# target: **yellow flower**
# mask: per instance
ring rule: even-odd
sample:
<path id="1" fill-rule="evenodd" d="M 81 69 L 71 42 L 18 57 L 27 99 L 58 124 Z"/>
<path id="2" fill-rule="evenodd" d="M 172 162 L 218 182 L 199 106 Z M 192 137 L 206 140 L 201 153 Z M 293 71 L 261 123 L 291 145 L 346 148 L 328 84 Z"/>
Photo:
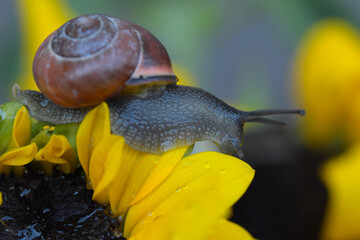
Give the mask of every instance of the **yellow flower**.
<path id="1" fill-rule="evenodd" d="M 323 239 L 331 240 L 342 239 L 360 239 L 360 231 L 359 227 L 360 217 L 360 177 L 359 173 L 360 169 L 360 143 L 357 143 L 348 150 L 345 153 L 326 162 L 322 170 L 322 178 L 326 185 L 329 192 L 329 202 L 322 234 Z"/>
<path id="2" fill-rule="evenodd" d="M 0 173 L 4 173 L 8 174 L 12 166 L 21 166 L 25 165 L 31 161 L 34 157 L 37 151 L 37 147 L 35 143 L 30 143 L 31 133 L 31 126 L 28 112 L 25 107 L 21 107 L 17 112 L 14 120 L 11 139 L 6 151 L 0 155 Z M 18 167 L 16 173 L 22 172 L 23 167 Z"/>
<path id="3" fill-rule="evenodd" d="M 64 1 L 54 0 L 39 0 L 35 1 L 29 0 L 17 0 L 21 26 L 21 32 L 23 33 L 22 50 L 23 56 L 21 57 L 22 61 L 22 72 L 18 82 L 26 89 L 37 89 L 32 73 L 32 61 L 37 49 L 45 38 L 67 21 L 71 19 L 75 15 L 65 3 Z"/>
<path id="4" fill-rule="evenodd" d="M 360 210 L 359 206 L 360 196 L 359 174 L 360 168 L 360 36 L 359 31 L 345 21 L 338 19 L 329 19 L 320 22 L 312 27 L 299 47 L 295 63 L 295 90 L 301 103 L 307 111 L 307 117 L 303 119 L 305 123 L 302 129 L 312 146 L 330 149 L 336 144 L 343 141 L 348 148 L 345 153 L 326 162 L 321 170 L 321 176 L 329 192 L 329 201 L 322 231 L 322 239 L 360 239 L 360 231 L 357 225 L 360 220 Z"/>
<path id="5" fill-rule="evenodd" d="M 294 69 L 294 77 L 295 83 L 294 90 L 300 105 L 304 107 L 307 113 L 307 117 L 303 119 L 304 125 L 302 129 L 308 140 L 313 146 L 320 147 L 327 146 L 339 142 L 343 136 L 347 142 L 352 142 L 360 139 L 360 36 L 358 31 L 348 23 L 342 20 L 336 19 L 328 19 L 320 22 L 311 28 L 299 46 L 295 60 Z"/>
<path id="6" fill-rule="evenodd" d="M 184 157 L 188 148 L 175 149 L 160 155 L 155 155 L 134 150 L 127 145 L 123 137 L 110 134 L 107 104 L 103 103 L 91 111 L 83 121 L 77 134 L 77 144 L 80 161 L 94 190 L 93 199 L 101 203 L 109 203 L 112 213 L 125 219 L 123 233 L 126 238 L 142 239 L 149 234 L 154 234 L 154 239 L 166 239 L 170 236 L 185 236 L 189 239 L 210 239 L 224 229 L 228 230 L 251 239 L 250 235 L 240 227 L 225 220 L 227 209 L 237 201 L 246 190 L 254 176 L 254 170 L 244 162 L 231 156 L 213 152 L 200 153 Z M 193 215 L 197 217 L 192 220 Z M 180 221 L 182 219 L 187 222 Z"/>
<path id="7" fill-rule="evenodd" d="M 0 207 L 2 205 L 3 201 L 2 192 L 0 192 Z"/>
<path id="8" fill-rule="evenodd" d="M 52 169 L 55 164 L 58 164 L 58 167 L 66 174 L 70 173 L 74 171 L 76 167 L 76 162 L 77 158 L 74 150 L 65 136 L 53 134 L 50 138 L 49 142 L 46 144 L 44 148 L 41 148 L 35 156 L 35 160 L 43 161 L 43 167 L 45 171 L 48 175 L 52 174 Z"/>

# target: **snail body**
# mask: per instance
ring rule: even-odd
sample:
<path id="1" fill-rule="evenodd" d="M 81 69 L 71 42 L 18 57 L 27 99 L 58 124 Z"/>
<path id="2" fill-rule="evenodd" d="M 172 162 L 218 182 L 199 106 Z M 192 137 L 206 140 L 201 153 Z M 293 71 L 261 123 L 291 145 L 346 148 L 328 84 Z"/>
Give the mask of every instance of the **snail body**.
<path id="1" fill-rule="evenodd" d="M 66 23 L 57 31 L 51 34 L 39 48 L 34 60 L 33 67 L 34 77 L 41 92 L 20 89 L 15 86 L 13 92 L 16 99 L 28 108 L 30 114 L 36 119 L 53 124 L 80 123 L 93 106 L 105 100 L 110 108 L 111 133 L 123 136 L 128 145 L 137 150 L 158 154 L 177 147 L 192 145 L 197 141 L 208 140 L 215 142 L 224 153 L 242 157 L 241 148 L 244 122 L 258 122 L 282 125 L 283 123 L 262 117 L 267 115 L 280 114 L 304 114 L 304 110 L 265 110 L 245 112 L 232 107 L 204 90 L 193 87 L 176 85 L 177 79 L 173 73 L 170 60 L 165 48 L 152 34 L 139 26 L 121 19 L 112 18 L 101 15 L 86 15 L 74 19 Z"/>
<path id="2" fill-rule="evenodd" d="M 277 114 L 304 114 L 302 110 L 265 110 L 245 112 L 230 106 L 218 98 L 199 88 L 172 84 L 162 88 L 155 87 L 149 88 L 147 96 L 132 94 L 116 96 L 107 100 L 110 112 L 111 132 L 124 137 L 127 144 L 136 150 L 158 154 L 177 147 L 193 145 L 196 141 L 210 140 L 217 144 L 220 150 L 224 153 L 242 157 L 241 149 L 243 134 L 243 127 L 245 122 L 261 122 L 282 125 L 281 122 L 265 118 L 262 116 Z M 15 87 L 14 94 L 18 101 L 25 105 L 33 117 L 41 121 L 56 124 L 75 123 L 80 122 L 93 107 L 81 108 L 65 108 L 50 101 L 46 96 L 39 92 L 30 90 L 21 90 Z"/>

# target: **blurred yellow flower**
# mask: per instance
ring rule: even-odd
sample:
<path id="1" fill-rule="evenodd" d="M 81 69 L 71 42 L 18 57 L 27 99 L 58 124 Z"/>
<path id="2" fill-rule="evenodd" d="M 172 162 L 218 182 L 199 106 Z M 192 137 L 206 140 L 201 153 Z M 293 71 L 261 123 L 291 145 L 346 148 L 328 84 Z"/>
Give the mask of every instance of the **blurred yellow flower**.
<path id="1" fill-rule="evenodd" d="M 1 206 L 3 202 L 2 193 L 1 191 L 0 193 L 0 206 Z"/>
<path id="2" fill-rule="evenodd" d="M 6 151 L 0 155 L 0 173 L 8 174 L 13 166 L 17 166 L 17 173 L 22 172 L 23 167 L 20 167 L 32 161 L 37 151 L 37 147 L 35 143 L 30 143 L 31 135 L 31 126 L 28 112 L 25 107 L 21 107 L 17 112 L 14 121 L 12 131 L 11 139 Z"/>
<path id="3" fill-rule="evenodd" d="M 17 0 L 17 7 L 19 11 L 20 22 L 21 26 L 22 40 L 22 71 L 18 81 L 26 89 L 38 89 L 33 79 L 32 70 L 32 62 L 37 49 L 45 38 L 67 21 L 76 16 L 66 4 L 65 1 L 55 0 L 38 0 L 34 1 L 30 0 Z"/>
<path id="4" fill-rule="evenodd" d="M 354 239 L 360 239 L 360 230 L 359 226 L 360 220 L 360 151 L 360 142 L 353 146 L 347 151 L 341 155 L 326 162 L 322 170 L 322 177 L 326 185 L 329 192 L 329 199 L 328 208 L 323 228 L 322 239 L 331 240 Z"/>
<path id="5" fill-rule="evenodd" d="M 71 147 L 69 142 L 65 136 L 53 134 L 48 142 L 44 147 L 39 150 L 35 156 L 35 160 L 42 161 L 44 170 L 48 175 L 52 174 L 52 170 L 55 164 L 57 164 L 57 167 L 66 174 L 68 174 L 74 171 L 76 167 L 77 159 L 75 152 L 75 150 Z"/>
<path id="6" fill-rule="evenodd" d="M 252 239 L 250 235 L 240 227 L 225 220 L 227 210 L 237 201 L 246 190 L 254 176 L 254 170 L 246 163 L 236 158 L 223 154 L 212 152 L 199 153 L 185 157 L 188 148 L 175 149 L 160 155 L 156 155 L 137 151 L 126 145 L 124 138 L 110 134 L 110 129 L 107 104 L 103 103 L 91 111 L 83 121 L 77 134 L 77 144 L 80 161 L 94 190 L 93 199 L 100 203 L 109 204 L 113 214 L 120 216 L 124 219 L 124 236 L 128 238 L 141 239 L 149 234 L 155 234 L 153 239 L 166 239 L 170 236 L 185 236 L 189 239 L 208 239 L 214 233 L 214 229 L 226 229 L 238 234 L 249 237 L 244 239 Z M 192 220 L 191 216 L 197 215 L 202 215 Z M 208 195 L 212 195 L 211 200 Z M 194 204 L 194 208 L 189 206 Z"/>
<path id="7" fill-rule="evenodd" d="M 328 19 L 320 22 L 311 28 L 305 36 L 299 47 L 295 58 L 294 69 L 294 77 L 295 83 L 294 90 L 300 105 L 304 107 L 307 113 L 302 130 L 310 143 L 314 146 L 319 147 L 329 146 L 342 140 L 350 142 L 360 139 L 360 36 L 358 31 L 348 23 L 342 20 L 336 19 Z"/>
<path id="8" fill-rule="evenodd" d="M 302 130 L 312 146 L 318 147 L 329 150 L 339 143 L 349 148 L 345 153 L 326 162 L 321 170 L 321 176 L 329 192 L 329 201 L 322 231 L 322 239 L 360 239 L 360 231 L 358 227 L 360 220 L 360 179 L 359 175 L 360 167 L 360 36 L 359 31 L 345 21 L 338 19 L 329 19 L 320 22 L 311 28 L 300 45 L 295 61 L 294 69 L 295 89 L 298 99 L 305 108 L 307 113 Z"/>
<path id="9" fill-rule="evenodd" d="M 193 74 L 181 64 L 179 63 L 173 62 L 173 67 L 174 73 L 177 77 L 179 81 L 178 83 L 179 85 L 194 86 L 198 86 L 198 85 Z"/>

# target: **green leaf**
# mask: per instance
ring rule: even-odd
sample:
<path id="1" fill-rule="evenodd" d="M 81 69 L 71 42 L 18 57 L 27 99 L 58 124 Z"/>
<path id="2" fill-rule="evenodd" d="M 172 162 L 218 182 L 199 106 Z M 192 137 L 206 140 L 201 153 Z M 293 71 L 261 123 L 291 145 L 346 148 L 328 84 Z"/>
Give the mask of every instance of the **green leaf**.
<path id="1" fill-rule="evenodd" d="M 192 154 L 194 148 L 194 144 L 193 144 L 189 146 L 185 153 L 183 157 L 184 158 Z"/>
<path id="2" fill-rule="evenodd" d="M 54 134 L 64 135 L 68 140 L 73 149 L 76 151 L 76 134 L 79 127 L 80 123 L 68 123 L 70 124 L 66 124 L 56 125 L 55 127 Z"/>
<path id="3" fill-rule="evenodd" d="M 35 118 L 30 118 L 31 124 L 31 136 L 34 138 L 41 132 L 43 131 L 45 126 L 50 126 L 48 127 L 52 126 L 47 123 L 42 122 L 38 122 Z"/>
<path id="4" fill-rule="evenodd" d="M 7 148 L 12 136 L 13 125 L 15 116 L 17 112 L 21 107 L 22 106 L 20 103 L 16 102 L 11 102 L 0 105 L 0 154 L 4 152 Z"/>
<path id="5" fill-rule="evenodd" d="M 43 148 L 47 143 L 50 139 L 51 133 L 50 135 L 49 130 L 46 129 L 41 131 L 33 138 L 32 138 L 31 142 L 35 142 L 38 148 L 39 149 Z"/>

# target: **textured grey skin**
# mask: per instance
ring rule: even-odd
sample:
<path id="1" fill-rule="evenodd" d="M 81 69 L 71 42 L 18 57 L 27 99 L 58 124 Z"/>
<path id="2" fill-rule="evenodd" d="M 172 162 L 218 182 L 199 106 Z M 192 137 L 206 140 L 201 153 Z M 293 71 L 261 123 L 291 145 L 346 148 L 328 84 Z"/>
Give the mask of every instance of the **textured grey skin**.
<path id="1" fill-rule="evenodd" d="M 52 102 L 44 95 L 41 92 L 29 90 L 20 90 L 17 84 L 13 88 L 13 94 L 18 101 L 27 107 L 31 116 L 38 120 L 49 123 L 56 124 L 74 123 L 81 122 L 85 116 L 93 107 L 85 108 L 65 108 L 58 105 Z"/>
<path id="2" fill-rule="evenodd" d="M 155 87 L 149 88 L 144 93 L 136 95 L 125 95 L 113 97 L 107 101 L 110 110 L 111 130 L 114 134 L 124 136 L 127 144 L 137 150 L 159 154 L 176 147 L 193 145 L 196 141 L 209 140 L 215 142 L 223 153 L 232 154 L 238 157 L 242 157 L 241 147 L 243 135 L 243 125 L 247 121 L 275 124 L 283 124 L 260 116 L 278 114 L 304 114 L 303 110 L 264 110 L 248 112 L 241 111 L 228 105 L 209 93 L 199 88 L 177 85 L 170 85 L 160 88 Z M 74 109 L 61 107 L 48 100 L 42 93 L 28 90 L 22 91 L 14 87 L 14 94 L 18 100 L 28 108 L 31 115 L 38 120 L 55 124 L 61 124 L 75 122 L 80 122 L 91 108 Z"/>
<path id="3" fill-rule="evenodd" d="M 112 99 L 108 101 L 112 123 L 112 131 L 117 134 L 124 136 L 128 144 L 135 149 L 148 152 L 159 153 L 163 152 L 178 146 L 184 146 L 191 145 L 198 141 L 205 140 L 211 140 L 218 144 L 222 151 L 229 154 L 236 150 L 240 150 L 240 145 L 242 137 L 242 123 L 239 118 L 238 110 L 226 104 L 217 98 L 200 89 L 191 87 L 176 85 L 169 85 L 163 90 L 153 91 L 146 97 L 128 95 Z"/>

